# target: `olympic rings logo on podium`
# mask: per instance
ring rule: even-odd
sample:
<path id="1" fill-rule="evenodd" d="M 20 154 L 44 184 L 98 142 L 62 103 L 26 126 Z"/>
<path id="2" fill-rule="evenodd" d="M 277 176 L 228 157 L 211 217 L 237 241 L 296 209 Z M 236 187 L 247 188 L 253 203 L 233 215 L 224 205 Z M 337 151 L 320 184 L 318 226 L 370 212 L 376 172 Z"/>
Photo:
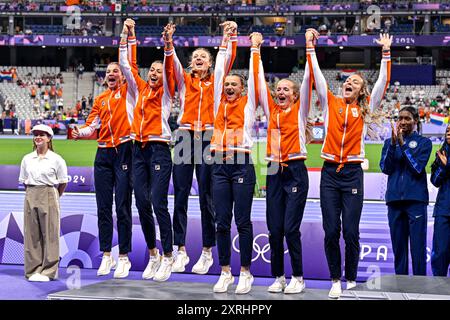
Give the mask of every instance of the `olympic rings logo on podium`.
<path id="1" fill-rule="evenodd" d="M 268 234 L 262 233 L 254 237 L 252 247 L 253 250 L 256 254 L 256 256 L 252 258 L 252 262 L 256 261 L 260 256 L 261 258 L 264 262 L 269 263 L 271 262 L 270 258 L 270 254 L 269 253 L 269 258 L 266 257 L 266 253 L 270 252 L 270 247 L 269 238 Z M 240 251 L 236 244 L 237 240 L 239 237 L 238 233 L 233 239 L 232 242 L 232 246 L 234 251 L 238 253 L 240 253 Z M 261 238 L 265 238 L 267 239 L 265 244 L 260 244 L 257 240 Z M 288 250 L 284 250 L 284 254 L 288 253 Z"/>

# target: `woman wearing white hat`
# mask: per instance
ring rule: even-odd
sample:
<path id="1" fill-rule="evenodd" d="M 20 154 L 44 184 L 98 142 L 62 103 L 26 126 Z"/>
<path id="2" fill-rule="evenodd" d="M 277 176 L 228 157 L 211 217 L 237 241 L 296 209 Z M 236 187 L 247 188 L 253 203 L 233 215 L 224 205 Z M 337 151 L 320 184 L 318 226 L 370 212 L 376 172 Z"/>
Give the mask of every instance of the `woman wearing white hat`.
<path id="1" fill-rule="evenodd" d="M 54 152 L 52 144 L 53 130 L 47 125 L 40 124 L 33 127 L 33 151 L 22 158 L 19 180 L 24 184 L 26 191 L 24 206 L 24 226 L 25 276 L 30 281 L 44 282 L 58 278 L 59 248 L 60 224 L 60 210 L 59 199 L 66 187 L 68 180 L 66 163 L 62 157 Z"/>

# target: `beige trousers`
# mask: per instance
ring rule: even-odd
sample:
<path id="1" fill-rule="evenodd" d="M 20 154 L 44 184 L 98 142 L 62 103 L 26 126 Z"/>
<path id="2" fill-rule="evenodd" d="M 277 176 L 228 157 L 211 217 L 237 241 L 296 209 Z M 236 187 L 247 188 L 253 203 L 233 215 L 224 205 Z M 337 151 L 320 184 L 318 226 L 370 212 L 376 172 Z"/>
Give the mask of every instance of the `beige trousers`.
<path id="1" fill-rule="evenodd" d="M 48 186 L 27 186 L 24 208 L 24 243 L 25 255 L 24 253 L 25 275 L 28 279 L 32 274 L 37 273 L 47 276 L 51 279 L 56 279 L 58 276 L 59 252 L 60 224 L 60 218 L 59 195 L 56 188 Z"/>

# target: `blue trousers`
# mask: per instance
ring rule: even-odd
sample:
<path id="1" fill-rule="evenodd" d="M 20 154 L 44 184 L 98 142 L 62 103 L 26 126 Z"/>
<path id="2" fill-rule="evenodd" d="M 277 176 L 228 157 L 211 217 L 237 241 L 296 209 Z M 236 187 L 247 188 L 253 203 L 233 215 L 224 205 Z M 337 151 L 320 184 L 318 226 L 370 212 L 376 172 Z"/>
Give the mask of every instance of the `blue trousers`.
<path id="1" fill-rule="evenodd" d="M 213 164 L 213 195 L 217 226 L 216 231 L 219 262 L 220 266 L 225 266 L 230 265 L 231 253 L 231 225 L 233 213 L 239 236 L 239 246 L 241 266 L 247 267 L 251 266 L 253 237 L 253 229 L 251 219 L 251 210 L 252 206 L 254 189 L 256 182 L 256 177 L 254 167 L 250 160 L 251 155 L 245 155 L 246 161 L 240 164 Z"/>
<path id="2" fill-rule="evenodd" d="M 132 223 L 131 202 L 132 204 L 132 142 L 128 141 L 119 145 L 117 148 L 98 148 L 94 164 L 94 174 L 97 208 L 99 234 L 100 248 L 101 252 L 111 252 L 113 233 L 113 219 L 112 215 L 113 193 L 115 194 L 115 203 L 117 218 L 117 225 L 119 245 L 119 254 L 125 254 L 131 251 Z"/>
<path id="3" fill-rule="evenodd" d="M 433 247 L 431 257 L 431 264 L 434 277 L 435 276 L 441 276 L 445 277 L 449 274 L 450 256 L 450 216 L 435 216 L 434 226 L 433 241 Z"/>
<path id="4" fill-rule="evenodd" d="M 134 177 L 133 182 L 135 197 L 142 229 L 148 249 L 154 249 L 156 246 L 156 238 L 154 218 L 152 212 L 152 206 L 159 225 L 161 241 L 164 253 L 167 254 L 172 252 L 173 236 L 171 218 L 168 209 L 168 191 L 172 166 L 171 153 L 168 144 L 163 142 L 148 142 L 144 144 L 135 140 L 133 151 L 133 173 Z"/>
<path id="5" fill-rule="evenodd" d="M 272 276 L 277 277 L 284 275 L 284 239 L 285 237 L 290 256 L 293 276 L 303 276 L 302 257 L 302 249 L 300 227 L 308 194 L 309 182 L 307 170 L 303 160 L 292 160 L 282 165 L 271 162 L 268 166 L 278 166 L 278 171 L 274 174 L 267 174 L 266 181 L 267 188 L 266 207 L 266 219 L 269 232 L 269 241 L 271 249 L 271 268 Z M 268 167 L 268 173 L 271 171 Z"/>
<path id="6" fill-rule="evenodd" d="M 211 190 L 211 165 L 213 161 L 209 155 L 210 141 L 212 132 L 207 132 L 196 134 L 192 131 L 188 130 L 178 130 L 176 143 L 174 151 L 173 179 L 175 196 L 174 203 L 173 225 L 174 235 L 174 244 L 178 246 L 184 246 L 186 239 L 188 200 L 192 184 L 194 167 L 196 175 L 199 189 L 199 196 L 201 216 L 203 247 L 210 247 L 215 246 L 215 220 Z"/>
<path id="7" fill-rule="evenodd" d="M 359 226 L 363 203 L 363 172 L 360 164 L 345 164 L 342 168 L 338 168 L 339 164 L 324 162 L 321 174 L 320 193 L 320 199 L 325 237 L 325 251 L 331 278 L 334 279 L 340 279 L 342 274 L 341 269 L 341 253 L 339 244 L 341 229 L 341 214 L 342 218 L 343 236 L 345 243 L 345 278 L 349 281 L 356 281 L 360 247 L 359 240 Z"/>
<path id="8" fill-rule="evenodd" d="M 426 275 L 426 239 L 427 229 L 427 204 L 419 201 L 398 201 L 388 203 L 388 217 L 392 244 L 394 255 L 395 272 L 399 275 L 408 275 L 408 242 L 410 242 L 411 248 L 411 254 L 413 271 L 413 275 Z"/>

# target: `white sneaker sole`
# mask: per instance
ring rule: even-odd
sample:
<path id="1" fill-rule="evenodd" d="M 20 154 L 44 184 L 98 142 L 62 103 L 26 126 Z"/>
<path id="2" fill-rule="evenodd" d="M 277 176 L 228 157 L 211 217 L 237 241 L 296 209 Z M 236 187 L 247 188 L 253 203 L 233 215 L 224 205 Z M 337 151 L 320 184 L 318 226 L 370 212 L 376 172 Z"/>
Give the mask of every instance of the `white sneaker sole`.
<path id="1" fill-rule="evenodd" d="M 340 298 L 341 293 L 339 294 L 334 294 L 330 293 L 329 292 L 328 297 L 332 299 L 336 299 Z"/>
<path id="2" fill-rule="evenodd" d="M 235 279 L 234 278 L 233 276 L 230 281 L 223 287 L 220 288 L 216 288 L 214 285 L 213 292 L 216 293 L 224 293 L 228 291 L 228 287 L 232 284 L 233 284 Z"/>
<path id="3" fill-rule="evenodd" d="M 250 282 L 250 285 L 246 288 L 242 290 L 240 290 L 236 289 L 235 292 L 237 294 L 246 294 L 250 292 L 252 287 L 253 281 L 254 283 L 254 278 L 252 278 Z"/>
<path id="4" fill-rule="evenodd" d="M 173 267 L 172 270 L 172 272 L 179 273 L 184 272 L 185 270 L 186 265 L 188 264 L 190 260 L 188 256 L 186 259 L 186 260 L 185 264 L 182 267 L 176 268 Z"/>
<path id="5" fill-rule="evenodd" d="M 283 292 L 284 289 L 282 288 L 270 288 L 270 286 L 267 290 L 268 292 L 273 293 L 279 293 Z"/>
<path id="6" fill-rule="evenodd" d="M 207 264 L 207 268 L 205 269 L 198 269 L 200 270 L 195 269 L 195 265 L 192 269 L 192 273 L 198 274 L 202 275 L 207 274 L 210 268 L 213 264 L 213 260 L 211 260 L 211 262 Z"/>
<path id="7" fill-rule="evenodd" d="M 163 282 L 167 281 L 170 277 L 171 274 L 170 274 L 166 276 L 165 276 L 162 278 L 160 278 L 156 277 L 156 274 L 153 278 L 154 281 L 159 282 Z"/>
<path id="8" fill-rule="evenodd" d="M 114 272 L 116 273 L 114 273 L 114 278 L 124 278 L 128 277 L 129 273 L 130 268 L 131 270 L 131 265 L 128 266 L 127 266 L 124 272 L 119 274 L 119 273 Z"/>
<path id="9" fill-rule="evenodd" d="M 112 271 L 110 270 L 114 270 L 116 266 L 116 262 L 114 262 L 109 270 L 110 271 L 105 272 L 107 271 L 102 271 L 98 270 L 97 272 L 97 276 L 102 276 L 107 275 Z"/>
<path id="10" fill-rule="evenodd" d="M 153 272 L 149 273 L 146 273 L 144 269 L 144 271 L 142 275 L 142 279 L 147 280 L 154 278 L 154 276 L 155 276 L 158 269 L 159 269 L 160 265 L 158 265 Z"/>
<path id="11" fill-rule="evenodd" d="M 286 288 L 284 291 L 285 294 L 295 294 L 302 293 L 304 291 L 305 287 L 302 287 L 298 289 L 290 289 Z"/>

